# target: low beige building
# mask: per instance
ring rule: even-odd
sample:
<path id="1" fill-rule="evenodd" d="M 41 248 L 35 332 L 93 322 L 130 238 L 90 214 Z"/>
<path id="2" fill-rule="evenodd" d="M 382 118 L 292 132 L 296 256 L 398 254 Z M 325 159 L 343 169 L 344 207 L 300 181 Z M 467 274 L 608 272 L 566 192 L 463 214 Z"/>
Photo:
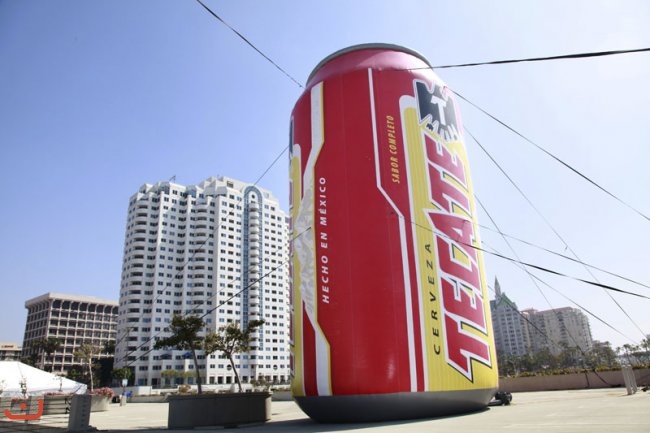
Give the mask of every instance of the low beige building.
<path id="1" fill-rule="evenodd" d="M 14 343 L 4 342 L 0 342 L 0 361 L 19 361 L 21 357 L 21 352 L 22 348 L 18 344 Z"/>

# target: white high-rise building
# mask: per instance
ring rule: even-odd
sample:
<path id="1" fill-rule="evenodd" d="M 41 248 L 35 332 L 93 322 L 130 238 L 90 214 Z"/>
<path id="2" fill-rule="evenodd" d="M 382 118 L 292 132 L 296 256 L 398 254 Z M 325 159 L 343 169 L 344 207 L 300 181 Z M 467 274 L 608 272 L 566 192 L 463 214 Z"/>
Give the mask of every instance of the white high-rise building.
<path id="1" fill-rule="evenodd" d="M 250 319 L 263 319 L 266 323 L 256 332 L 250 353 L 238 355 L 235 360 L 239 374 L 244 382 L 262 378 L 274 382 L 289 381 L 289 325 L 288 222 L 275 197 L 268 191 L 254 185 L 221 176 L 211 177 L 196 185 L 185 186 L 170 182 L 143 185 L 129 200 L 120 293 L 115 366 L 133 368 L 135 384 L 157 386 L 194 382 L 193 361 L 184 350 L 153 350 L 154 341 L 169 335 L 168 326 L 173 314 L 194 314 L 203 318 L 207 329 L 215 330 L 233 320 L 244 328 Z M 216 354 L 206 356 L 199 352 L 202 383 L 225 384 L 234 383 L 234 375 L 227 360 Z"/>
<path id="2" fill-rule="evenodd" d="M 592 349 L 593 341 L 588 318 L 580 309 L 569 307 L 560 308 L 542 311 L 538 311 L 534 309 L 529 309 L 522 311 L 529 319 L 528 326 L 533 350 L 538 351 L 545 348 L 549 349 L 552 354 L 557 355 L 562 351 L 564 347 L 570 348 L 574 348 L 578 347 L 580 351 L 588 351 Z"/>

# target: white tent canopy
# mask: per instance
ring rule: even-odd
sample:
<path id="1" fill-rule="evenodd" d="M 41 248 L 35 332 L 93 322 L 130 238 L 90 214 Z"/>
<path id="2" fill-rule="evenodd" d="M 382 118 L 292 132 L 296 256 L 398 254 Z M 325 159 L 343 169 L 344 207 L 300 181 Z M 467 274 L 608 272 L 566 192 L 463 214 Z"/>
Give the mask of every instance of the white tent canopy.
<path id="1" fill-rule="evenodd" d="M 83 393 L 86 391 L 86 385 L 74 381 L 30 366 L 16 361 L 0 361 L 0 397 L 18 396 L 22 395 L 21 382 L 26 384 L 27 395 L 41 395 L 48 392 Z"/>

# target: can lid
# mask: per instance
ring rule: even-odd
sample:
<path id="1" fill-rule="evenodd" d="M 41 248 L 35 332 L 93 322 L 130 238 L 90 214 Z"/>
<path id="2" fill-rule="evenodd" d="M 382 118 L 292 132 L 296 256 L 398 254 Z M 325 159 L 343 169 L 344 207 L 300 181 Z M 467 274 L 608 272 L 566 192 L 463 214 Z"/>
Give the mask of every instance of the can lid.
<path id="1" fill-rule="evenodd" d="M 329 55 L 319 62 L 309 75 L 307 82 L 309 82 L 316 73 L 326 64 L 335 58 L 350 52 L 368 49 L 380 49 L 404 52 L 412 55 L 418 58 L 424 62 L 430 67 L 433 67 L 428 60 L 420 53 L 412 49 L 401 46 L 400 45 L 384 43 L 366 43 L 364 44 L 359 44 L 347 47 L 337 51 Z"/>

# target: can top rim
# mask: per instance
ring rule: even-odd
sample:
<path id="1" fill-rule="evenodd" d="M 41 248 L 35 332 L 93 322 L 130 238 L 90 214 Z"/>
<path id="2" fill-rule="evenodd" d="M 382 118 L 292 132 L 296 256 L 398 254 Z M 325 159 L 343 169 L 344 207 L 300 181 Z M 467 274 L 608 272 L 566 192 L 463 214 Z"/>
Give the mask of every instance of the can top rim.
<path id="1" fill-rule="evenodd" d="M 388 49 L 402 52 L 413 55 L 423 61 L 430 67 L 432 66 L 428 60 L 423 55 L 417 51 L 397 44 L 381 43 L 365 43 L 350 46 L 339 50 L 329 55 L 319 62 L 309 75 L 307 82 L 308 84 L 313 77 L 325 64 L 342 55 L 350 52 L 368 49 Z"/>

